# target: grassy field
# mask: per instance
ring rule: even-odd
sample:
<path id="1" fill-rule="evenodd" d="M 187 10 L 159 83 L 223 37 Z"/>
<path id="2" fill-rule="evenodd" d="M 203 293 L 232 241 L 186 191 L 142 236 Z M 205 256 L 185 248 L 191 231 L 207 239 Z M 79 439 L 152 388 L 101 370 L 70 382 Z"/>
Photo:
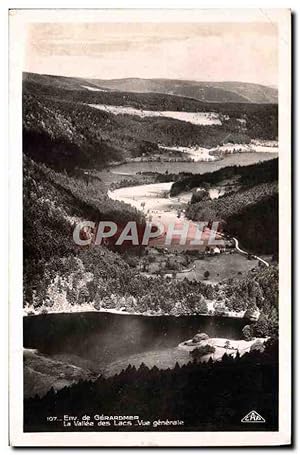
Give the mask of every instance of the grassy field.
<path id="1" fill-rule="evenodd" d="M 225 253 L 214 256 L 208 256 L 204 259 L 194 261 L 195 269 L 190 272 L 177 274 L 177 278 L 180 279 L 188 278 L 190 280 L 204 281 L 212 283 L 216 283 L 229 278 L 242 276 L 239 272 L 243 273 L 247 272 L 258 265 L 258 260 L 249 260 L 244 256 L 238 253 L 230 254 L 223 254 Z M 209 272 L 209 276 L 206 281 L 203 274 L 207 271 Z"/>

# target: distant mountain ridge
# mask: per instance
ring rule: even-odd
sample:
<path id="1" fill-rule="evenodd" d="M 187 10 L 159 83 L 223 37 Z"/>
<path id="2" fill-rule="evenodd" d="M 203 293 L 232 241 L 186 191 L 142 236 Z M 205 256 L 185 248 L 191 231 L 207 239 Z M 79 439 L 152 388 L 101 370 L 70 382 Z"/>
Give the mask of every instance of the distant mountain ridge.
<path id="1" fill-rule="evenodd" d="M 224 82 L 203 82 L 179 80 L 159 79 L 151 79 L 130 78 L 126 79 L 102 80 L 94 80 L 90 79 L 89 82 L 103 88 L 115 89 L 133 92 L 156 92 L 194 98 L 201 101 L 208 102 L 229 102 L 272 103 L 277 103 L 278 94 L 276 89 L 266 86 L 252 83 L 236 82 L 232 81 Z"/>
<path id="2" fill-rule="evenodd" d="M 44 84 L 47 79 L 51 85 L 56 83 L 61 88 L 67 88 L 81 90 L 84 88 L 88 91 L 100 89 L 140 93 L 159 93 L 191 98 L 204 102 L 221 103 L 241 103 L 276 104 L 278 101 L 278 90 L 275 88 L 258 84 L 232 81 L 220 82 L 203 82 L 182 80 L 129 78 L 108 80 L 57 76 L 28 73 L 24 73 L 24 79 L 34 82 L 41 82 L 41 78 Z"/>

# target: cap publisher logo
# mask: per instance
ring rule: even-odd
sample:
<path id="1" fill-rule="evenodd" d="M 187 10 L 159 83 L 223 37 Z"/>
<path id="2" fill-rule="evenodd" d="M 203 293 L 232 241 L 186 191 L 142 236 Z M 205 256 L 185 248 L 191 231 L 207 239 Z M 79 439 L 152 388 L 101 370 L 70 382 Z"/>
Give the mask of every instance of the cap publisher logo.
<path id="1" fill-rule="evenodd" d="M 254 410 L 252 410 L 245 416 L 241 419 L 241 422 L 244 423 L 264 423 L 266 422 L 264 418 Z"/>

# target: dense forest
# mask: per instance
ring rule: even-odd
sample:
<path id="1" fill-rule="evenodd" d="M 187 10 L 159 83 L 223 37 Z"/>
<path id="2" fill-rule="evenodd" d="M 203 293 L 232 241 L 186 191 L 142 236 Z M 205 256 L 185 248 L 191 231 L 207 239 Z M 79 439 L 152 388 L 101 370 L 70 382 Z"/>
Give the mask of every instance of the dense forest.
<path id="1" fill-rule="evenodd" d="M 226 220 L 225 230 L 234 236 L 238 237 L 241 245 L 246 247 L 248 252 L 255 254 L 269 254 L 278 259 L 279 238 L 278 225 L 279 220 L 278 213 L 278 192 L 257 201 L 253 204 L 246 205 L 242 210 L 232 211 Z"/>
<path id="2" fill-rule="evenodd" d="M 248 251 L 257 254 L 269 254 L 277 256 L 278 252 L 278 198 L 277 183 L 273 184 L 264 184 L 253 187 L 250 189 L 223 196 L 216 200 L 206 200 L 189 205 L 186 211 L 186 215 L 193 220 L 210 220 L 222 222 L 224 231 L 238 238 L 244 248 Z"/>
<path id="3" fill-rule="evenodd" d="M 24 415 L 25 431 L 114 431 L 118 430 L 135 431 L 157 431 L 166 430 L 165 426 L 150 427 L 140 426 L 134 420 L 129 427 L 116 427 L 111 420 L 109 426 L 97 426 L 97 420 L 94 426 L 74 426 L 64 427 L 61 421 L 47 421 L 48 416 L 57 416 L 60 420 L 65 415 L 73 415 L 80 419 L 83 415 L 96 416 L 138 416 L 140 420 L 148 421 L 169 420 L 183 420 L 184 426 L 170 426 L 166 428 L 171 431 L 215 431 L 276 431 L 278 424 L 278 397 L 277 393 L 278 381 L 277 363 L 278 363 L 277 342 L 271 338 L 266 344 L 264 351 L 253 350 L 241 357 L 238 355 L 234 358 L 225 354 L 220 362 L 197 363 L 196 360 L 179 368 L 178 363 L 174 369 L 160 370 L 156 367 L 150 369 L 143 364 L 137 369 L 130 365 L 118 375 L 108 378 L 100 377 L 95 381 L 80 382 L 56 392 L 52 389 L 42 398 L 36 397 L 25 400 Z M 254 408 L 262 415 L 266 422 L 247 426 L 241 423 L 241 419 Z"/>
<path id="4" fill-rule="evenodd" d="M 172 186 L 170 196 L 176 196 L 182 192 L 189 191 L 195 188 L 202 187 L 218 186 L 225 182 L 230 186 L 238 186 L 242 188 L 247 188 L 264 183 L 269 183 L 278 181 L 278 158 L 246 166 L 227 166 L 216 171 L 202 174 L 179 174 L 179 178 Z M 170 176 L 171 181 L 174 176 Z"/>
<path id="5" fill-rule="evenodd" d="M 206 174 L 185 176 L 172 184 L 171 193 L 174 197 L 184 191 L 189 191 L 195 188 L 203 188 L 194 192 L 192 199 L 186 210 L 186 215 L 189 219 L 200 221 L 220 221 L 223 225 L 224 231 L 232 236 L 236 236 L 247 251 L 258 254 L 271 254 L 277 257 L 278 253 L 278 158 L 249 166 L 236 166 L 226 167 L 214 172 Z M 219 185 L 225 185 L 226 190 L 224 195 L 212 200 L 207 195 L 207 189 Z"/>

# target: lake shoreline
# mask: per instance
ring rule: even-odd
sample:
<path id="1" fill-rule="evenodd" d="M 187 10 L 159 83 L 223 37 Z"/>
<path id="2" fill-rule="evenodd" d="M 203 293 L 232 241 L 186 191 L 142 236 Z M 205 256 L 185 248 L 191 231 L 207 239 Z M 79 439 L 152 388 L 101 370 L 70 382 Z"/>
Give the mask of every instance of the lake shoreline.
<path id="1" fill-rule="evenodd" d="M 242 339 L 236 340 L 230 338 L 218 337 L 210 337 L 206 339 L 198 342 L 193 342 L 193 339 L 190 339 L 183 342 L 179 343 L 178 348 L 180 350 L 190 353 L 190 354 L 196 349 L 202 348 L 208 345 L 215 348 L 214 352 L 203 355 L 200 360 L 201 362 L 205 362 L 211 359 L 215 362 L 222 360 L 224 354 L 231 355 L 234 357 L 238 354 L 241 356 L 251 351 L 251 346 L 259 342 L 263 345 L 268 339 L 268 337 L 254 337 L 249 340 Z"/>
<path id="2" fill-rule="evenodd" d="M 44 312 L 35 312 L 34 314 L 30 314 L 30 312 L 35 310 L 30 310 L 26 313 L 24 310 L 23 317 L 31 317 L 45 315 L 66 314 L 93 313 L 105 314 L 106 313 L 118 315 L 130 316 L 149 317 L 157 318 L 162 317 L 173 317 L 178 318 L 195 316 L 213 318 L 225 318 L 238 319 L 242 320 L 249 321 L 249 319 L 239 315 L 239 316 L 231 314 L 208 314 L 204 313 L 182 314 L 176 315 L 168 313 L 160 313 L 152 314 L 145 312 L 142 313 L 138 312 L 132 312 L 110 309 L 105 309 L 99 310 L 90 308 L 88 309 L 83 308 L 79 308 L 71 311 L 61 310 L 50 311 Z"/>
<path id="3" fill-rule="evenodd" d="M 273 159 L 278 158 L 280 152 L 268 151 L 247 151 L 239 152 L 224 153 L 219 156 L 214 156 L 215 160 L 197 160 L 193 159 L 187 154 L 187 159 L 177 159 L 165 160 L 160 158 L 156 160 L 150 159 L 149 160 L 145 157 L 140 160 L 135 159 L 123 160 L 119 162 L 110 162 L 104 169 L 115 175 L 131 176 L 143 172 L 152 171 L 163 174 L 165 173 L 165 169 L 160 169 L 163 165 L 166 169 L 171 166 L 181 165 L 179 170 L 169 170 L 170 173 L 178 173 L 182 172 L 189 173 L 201 173 L 213 172 L 222 168 L 237 165 L 245 166 L 256 163 L 260 161 L 267 161 Z M 160 167 L 156 169 L 152 169 L 159 164 Z"/>

